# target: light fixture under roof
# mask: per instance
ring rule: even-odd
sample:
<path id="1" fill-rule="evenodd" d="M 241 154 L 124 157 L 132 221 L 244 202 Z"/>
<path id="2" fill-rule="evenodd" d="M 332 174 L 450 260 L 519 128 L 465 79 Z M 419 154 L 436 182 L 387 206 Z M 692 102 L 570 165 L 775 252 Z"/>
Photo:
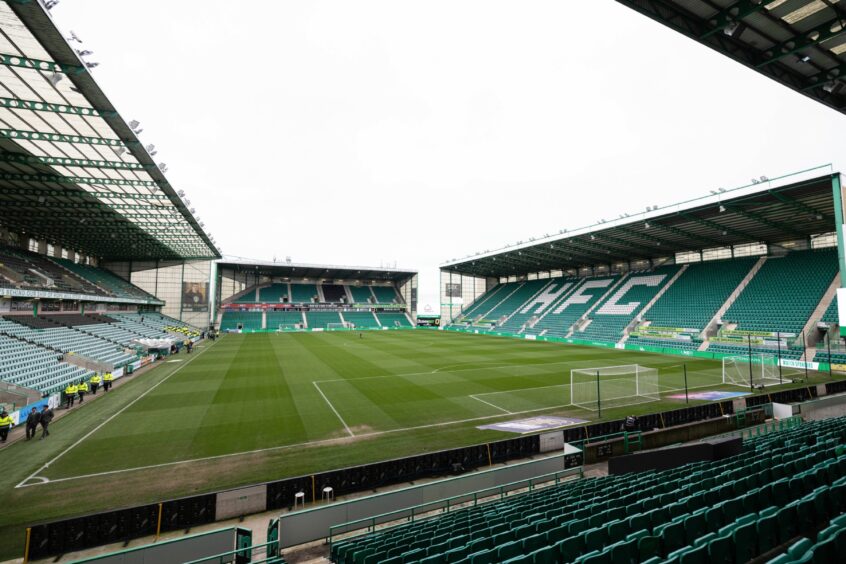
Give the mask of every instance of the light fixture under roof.
<path id="1" fill-rule="evenodd" d="M 726 36 L 733 37 L 736 32 L 740 26 L 740 22 L 736 21 L 731 21 L 723 28 L 723 32 Z"/>

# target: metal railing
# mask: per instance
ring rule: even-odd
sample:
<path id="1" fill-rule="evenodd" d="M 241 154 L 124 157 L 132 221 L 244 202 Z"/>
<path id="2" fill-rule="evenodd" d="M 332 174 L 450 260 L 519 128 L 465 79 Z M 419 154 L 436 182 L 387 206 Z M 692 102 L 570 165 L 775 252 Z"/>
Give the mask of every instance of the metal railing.
<path id="1" fill-rule="evenodd" d="M 444 513 L 470 506 L 474 507 L 480 503 L 484 503 L 505 498 L 507 494 L 516 490 L 526 489 L 532 492 L 538 485 L 555 482 L 551 485 L 559 485 L 563 479 L 582 478 L 583 474 L 582 467 L 578 467 L 546 474 L 486 488 L 433 501 L 406 508 L 330 526 L 328 537 L 328 542 L 330 550 L 336 536 L 354 531 L 364 531 L 350 537 L 354 537 L 374 532 L 377 526 L 386 523 L 403 520 L 407 523 L 428 519 Z M 400 524 L 384 527 L 389 528 Z"/>
<path id="2" fill-rule="evenodd" d="M 253 551 L 259 550 L 265 553 L 272 547 L 278 547 L 279 541 L 277 540 L 269 542 L 240 548 L 214 555 L 194 560 L 184 563 L 185 564 L 215 563 L 220 564 L 227 564 L 236 561 L 236 557 L 246 557 L 248 562 L 252 564 L 264 564 L 282 560 L 281 554 L 274 556 L 269 556 L 261 560 L 252 560 Z"/>

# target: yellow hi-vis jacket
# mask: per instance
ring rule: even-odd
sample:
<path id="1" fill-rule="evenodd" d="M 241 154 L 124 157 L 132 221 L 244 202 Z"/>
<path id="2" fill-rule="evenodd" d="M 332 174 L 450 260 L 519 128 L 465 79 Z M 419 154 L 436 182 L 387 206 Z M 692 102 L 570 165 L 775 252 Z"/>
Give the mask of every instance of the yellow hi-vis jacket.
<path id="1" fill-rule="evenodd" d="M 101 379 L 99 375 L 96 375 L 92 377 L 90 381 L 93 384 L 99 384 L 101 381 Z"/>
<path id="2" fill-rule="evenodd" d="M 77 387 L 77 391 L 80 392 L 87 392 L 88 390 L 88 384 L 84 382 L 81 382 Z"/>
<path id="3" fill-rule="evenodd" d="M 70 395 L 76 394 L 78 389 L 76 385 L 71 384 L 67 386 L 65 390 L 65 394 Z"/>
<path id="4" fill-rule="evenodd" d="M 0 417 L 0 428 L 10 428 L 14 425 L 12 417 L 8 415 L 4 417 Z"/>
<path id="5" fill-rule="evenodd" d="M 104 381 L 109 382 L 111 382 L 113 379 L 112 373 L 106 373 L 104 377 Z"/>

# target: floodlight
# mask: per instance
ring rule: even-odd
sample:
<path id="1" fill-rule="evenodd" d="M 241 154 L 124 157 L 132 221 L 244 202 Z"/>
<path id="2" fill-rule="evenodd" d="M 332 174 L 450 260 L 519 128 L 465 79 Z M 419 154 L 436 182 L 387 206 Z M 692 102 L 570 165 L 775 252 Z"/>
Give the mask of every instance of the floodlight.
<path id="1" fill-rule="evenodd" d="M 45 7 L 48 11 L 55 7 L 60 1 L 61 0 L 46 0 L 45 4 L 44 5 Z"/>
<path id="2" fill-rule="evenodd" d="M 127 150 L 123 147 L 119 147 L 116 152 L 118 157 L 122 156 L 126 151 Z"/>
<path id="3" fill-rule="evenodd" d="M 719 210 L 721 213 L 726 211 L 726 209 L 722 203 L 719 207 Z"/>
<path id="4" fill-rule="evenodd" d="M 131 120 L 128 125 L 129 125 L 130 128 L 134 130 L 138 128 L 140 126 L 140 122 L 137 120 Z"/>
<path id="5" fill-rule="evenodd" d="M 734 36 L 740 26 L 740 22 L 732 21 L 722 30 L 724 34 L 730 37 Z"/>
<path id="6" fill-rule="evenodd" d="M 806 54 L 804 55 L 800 55 L 798 58 L 798 62 L 803 63 L 808 63 L 811 59 L 812 58 L 808 55 Z"/>
<path id="7" fill-rule="evenodd" d="M 81 44 L 82 40 L 77 36 L 73 30 L 70 30 L 69 33 L 70 33 L 70 37 L 66 38 L 67 42 L 73 41 L 77 42 Z"/>
<path id="8" fill-rule="evenodd" d="M 56 86 L 64 77 L 64 75 L 60 73 L 56 73 L 54 72 L 48 77 L 48 81 L 52 84 L 50 85 Z"/>
<path id="9" fill-rule="evenodd" d="M 595 236 L 592 234 L 591 233 L 590 238 L 591 240 L 595 240 Z"/>
<path id="10" fill-rule="evenodd" d="M 760 181 L 763 182 L 767 182 L 769 180 L 767 176 L 762 175 L 760 178 Z"/>
<path id="11" fill-rule="evenodd" d="M 833 93 L 836 88 L 837 84 L 835 81 L 831 81 L 826 83 L 822 86 L 822 89 L 826 92 L 830 94 Z"/>
<path id="12" fill-rule="evenodd" d="M 181 198 L 185 196 L 185 194 L 184 190 L 179 190 L 178 192 L 177 190 L 177 195 Z"/>
<path id="13" fill-rule="evenodd" d="M 648 221 L 644 223 L 644 227 L 645 229 L 649 229 L 651 226 L 649 222 Z"/>
<path id="14" fill-rule="evenodd" d="M 96 68 L 101 63 L 95 62 L 86 62 L 84 63 L 86 67 L 86 68 L 91 69 Z"/>
<path id="15" fill-rule="evenodd" d="M 76 52 L 79 57 L 85 57 L 93 54 L 93 51 L 89 50 L 78 50 L 77 48 Z"/>

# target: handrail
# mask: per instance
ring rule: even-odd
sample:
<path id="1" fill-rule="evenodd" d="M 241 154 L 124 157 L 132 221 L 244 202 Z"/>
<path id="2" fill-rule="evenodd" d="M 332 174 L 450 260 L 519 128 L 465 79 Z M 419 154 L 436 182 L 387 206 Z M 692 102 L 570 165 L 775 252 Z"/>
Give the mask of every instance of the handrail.
<path id="1" fill-rule="evenodd" d="M 223 558 L 230 556 L 236 556 L 247 551 L 251 552 L 256 549 L 268 547 L 271 545 L 278 545 L 280 541 L 276 540 L 270 542 L 239 548 L 222 553 L 186 562 L 183 564 L 197 564 L 207 562 L 214 559 L 219 559 L 216 561 L 222 564 L 234 561 L 235 558 L 223 561 Z M 278 557 L 269 557 L 261 561 L 257 561 L 249 560 L 254 564 L 262 564 L 262 562 L 268 562 Z"/>
<path id="2" fill-rule="evenodd" d="M 562 478 L 577 475 L 580 479 L 584 476 L 582 466 L 537 476 L 448 497 L 421 504 L 335 525 L 329 526 L 328 542 L 330 549 L 338 529 L 344 529 L 343 533 L 349 532 L 349 527 L 361 524 L 367 525 L 353 530 L 367 529 L 363 534 L 374 531 L 377 524 L 390 521 L 387 517 L 402 514 L 406 516 L 406 521 L 414 523 L 416 516 L 418 520 L 432 517 L 418 517 L 421 508 L 445 504 L 442 508 L 447 513 L 455 508 L 450 502 L 461 499 L 467 501 L 471 495 L 473 499 L 473 506 L 479 505 L 479 499 L 485 499 L 496 495 L 479 496 L 484 492 L 499 492 L 499 499 L 505 499 L 506 490 L 511 491 L 518 488 L 512 486 L 528 484 L 529 491 L 533 490 L 536 484 L 548 482 L 554 480 L 557 486 Z M 423 512 L 428 513 L 439 507 L 433 507 Z M 458 504 L 463 505 L 465 501 Z"/>

